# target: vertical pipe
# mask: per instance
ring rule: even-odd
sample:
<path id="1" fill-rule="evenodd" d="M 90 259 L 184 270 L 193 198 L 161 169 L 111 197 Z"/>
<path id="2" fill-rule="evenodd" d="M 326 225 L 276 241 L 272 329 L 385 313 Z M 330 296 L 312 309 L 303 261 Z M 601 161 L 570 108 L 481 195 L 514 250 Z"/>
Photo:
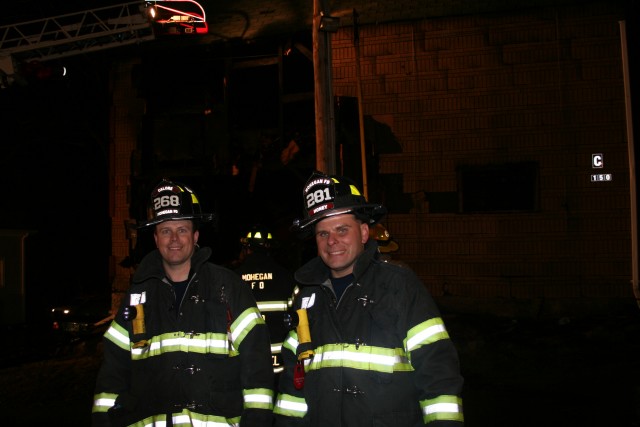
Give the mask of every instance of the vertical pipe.
<path id="1" fill-rule="evenodd" d="M 622 65 L 624 85 L 626 117 L 626 126 L 628 145 L 630 191 L 631 228 L 632 286 L 633 292 L 637 303 L 640 307 L 640 289 L 638 281 L 639 270 L 638 265 L 637 201 L 636 186 L 635 160 L 632 109 L 629 78 L 629 71 L 626 28 L 626 21 L 619 21 L 621 42 L 621 47 Z"/>
<path id="2" fill-rule="evenodd" d="M 358 112 L 359 126 L 360 146 L 363 190 L 363 192 L 365 199 L 369 200 L 368 193 L 368 189 L 366 151 L 362 99 L 362 92 L 360 58 L 359 30 L 357 18 L 358 16 L 356 10 L 353 10 L 354 30 L 355 60 L 356 64 L 356 86 L 357 94 Z"/>

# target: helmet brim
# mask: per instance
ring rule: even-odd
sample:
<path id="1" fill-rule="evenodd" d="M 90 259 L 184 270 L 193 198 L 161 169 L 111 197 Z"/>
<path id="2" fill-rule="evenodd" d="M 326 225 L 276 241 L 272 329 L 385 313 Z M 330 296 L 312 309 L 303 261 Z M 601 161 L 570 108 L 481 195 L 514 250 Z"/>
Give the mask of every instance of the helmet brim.
<path id="1" fill-rule="evenodd" d="M 397 243 L 391 240 L 388 241 L 381 244 L 380 240 L 379 242 L 378 240 L 378 248 L 381 253 L 389 253 L 397 251 L 399 247 Z"/>
<path id="2" fill-rule="evenodd" d="M 168 215 L 161 218 L 156 218 L 152 220 L 145 222 L 137 226 L 138 229 L 141 229 L 149 227 L 154 226 L 163 222 L 177 220 L 189 220 L 196 221 L 201 224 L 206 223 L 213 221 L 214 215 L 209 213 L 204 214 L 190 215 Z"/>
<path id="3" fill-rule="evenodd" d="M 309 238 L 313 233 L 313 226 L 318 222 L 324 219 L 335 216 L 345 214 L 353 214 L 360 219 L 369 225 L 374 225 L 380 221 L 386 214 L 387 210 L 383 205 L 377 204 L 363 204 L 365 205 L 350 206 L 328 210 L 325 212 L 303 220 L 296 220 L 289 230 L 294 233 L 301 239 Z"/>

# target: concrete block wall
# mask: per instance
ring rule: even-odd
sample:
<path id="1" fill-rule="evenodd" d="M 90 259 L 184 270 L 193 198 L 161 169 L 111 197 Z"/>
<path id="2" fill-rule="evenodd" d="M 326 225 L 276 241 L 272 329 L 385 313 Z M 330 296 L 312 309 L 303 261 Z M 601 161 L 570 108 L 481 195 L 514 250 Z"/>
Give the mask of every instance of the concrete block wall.
<path id="1" fill-rule="evenodd" d="M 356 58 L 352 28 L 343 28 L 332 36 L 333 93 L 337 96 L 356 96 L 356 62 L 360 59 L 363 113 L 390 126 L 402 148 L 402 153 L 381 155 L 380 174 L 403 174 L 403 193 L 458 192 L 457 167 L 533 161 L 539 165 L 538 208 L 531 212 L 509 213 L 429 213 L 428 203 L 415 199 L 411 213 L 390 213 L 384 224 L 401 246 L 395 256 L 415 269 L 435 296 L 522 299 L 631 298 L 630 190 L 619 20 L 623 13 L 614 5 L 596 2 L 578 7 L 552 7 L 529 11 L 431 19 L 364 26 L 360 27 L 360 58 Z M 591 166 L 592 153 L 605 154 L 605 169 L 594 171 Z M 612 182 L 590 182 L 591 173 L 612 173 Z"/>

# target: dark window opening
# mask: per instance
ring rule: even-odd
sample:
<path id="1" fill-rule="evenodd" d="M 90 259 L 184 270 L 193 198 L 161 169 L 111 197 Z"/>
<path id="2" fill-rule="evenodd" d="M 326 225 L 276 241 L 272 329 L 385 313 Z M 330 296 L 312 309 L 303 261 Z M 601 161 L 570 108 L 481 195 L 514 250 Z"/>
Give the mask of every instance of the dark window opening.
<path id="1" fill-rule="evenodd" d="M 495 165 L 471 166 L 460 167 L 458 173 L 461 207 L 461 211 L 466 213 L 475 212 L 533 211 L 537 208 L 538 180 L 538 164 L 534 162 L 523 162 Z"/>
<path id="2" fill-rule="evenodd" d="M 373 202 L 380 202 L 387 208 L 389 213 L 396 214 L 408 214 L 413 206 L 411 195 L 403 192 L 403 178 L 402 174 L 379 174 L 379 185 L 376 185 L 376 181 L 372 182 L 373 186 L 369 194 L 369 200 Z M 379 193 L 374 190 L 378 189 Z"/>
<path id="3" fill-rule="evenodd" d="M 241 68 L 234 71 L 231 77 L 230 92 L 230 115 L 233 129 L 255 130 L 268 129 L 277 129 L 278 123 L 279 108 L 278 69 L 277 65 L 271 65 L 249 68 Z"/>
<path id="4" fill-rule="evenodd" d="M 429 204 L 428 209 L 429 213 L 459 213 L 459 197 L 457 192 L 429 192 L 425 193 L 425 197 Z"/>

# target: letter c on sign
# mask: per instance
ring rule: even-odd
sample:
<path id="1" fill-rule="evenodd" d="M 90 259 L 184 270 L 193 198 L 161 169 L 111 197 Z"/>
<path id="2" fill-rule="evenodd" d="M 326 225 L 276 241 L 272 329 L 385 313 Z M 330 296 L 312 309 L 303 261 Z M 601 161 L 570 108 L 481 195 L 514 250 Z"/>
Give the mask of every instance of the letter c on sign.
<path id="1" fill-rule="evenodd" d="M 592 168 L 603 168 L 603 154 L 592 154 Z"/>

